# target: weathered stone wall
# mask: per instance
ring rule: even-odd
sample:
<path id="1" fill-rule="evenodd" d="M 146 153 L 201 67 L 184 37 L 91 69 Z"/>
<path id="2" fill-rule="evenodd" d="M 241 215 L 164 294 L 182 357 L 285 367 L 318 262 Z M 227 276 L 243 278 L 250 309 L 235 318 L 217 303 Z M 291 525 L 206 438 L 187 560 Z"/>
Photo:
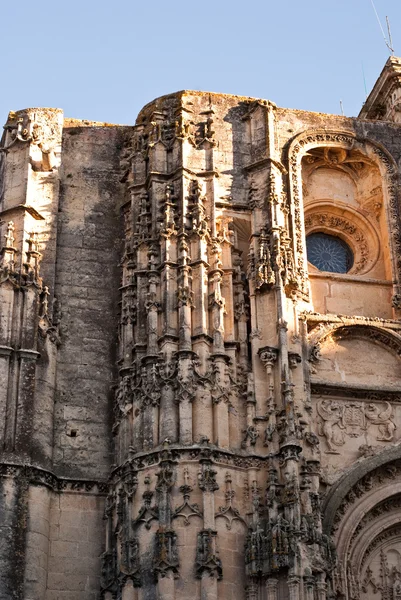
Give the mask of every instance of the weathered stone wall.
<path id="1" fill-rule="evenodd" d="M 54 494 L 51 499 L 50 514 L 49 554 L 47 568 L 47 583 L 45 600 L 95 600 L 99 599 L 100 577 L 100 557 L 104 546 L 103 517 L 104 504 L 102 499 L 93 494 L 76 492 L 67 492 L 59 494 Z"/>
<path id="2" fill-rule="evenodd" d="M 1 484 L 0 504 L 1 524 L 0 563 L 0 597 L 5 600 L 9 598 L 25 598 L 24 586 L 25 556 L 25 531 L 27 507 L 27 488 L 25 480 L 17 480 L 12 477 L 2 477 Z"/>
<path id="3" fill-rule="evenodd" d="M 120 228 L 119 211 L 120 198 L 118 159 L 122 141 L 123 128 L 68 122 L 64 125 L 62 152 L 63 157 L 60 187 L 60 205 L 58 219 L 58 253 L 56 279 L 56 293 L 62 312 L 61 331 L 62 343 L 59 350 L 57 365 L 57 392 L 54 439 L 54 466 L 57 473 L 92 478 L 107 478 L 111 463 L 111 440 L 110 421 L 112 410 L 110 399 L 116 374 L 115 370 L 119 279 L 118 269 Z"/>
<path id="4" fill-rule="evenodd" d="M 67 511 L 65 522 L 50 512 L 50 502 L 60 502 L 69 485 L 82 489 L 84 480 L 93 489 L 93 479 L 106 481 L 111 463 L 110 395 L 115 377 L 116 314 L 118 305 L 119 189 L 118 157 L 123 128 L 63 121 L 61 110 L 32 109 L 10 114 L 2 144 L 8 149 L 2 156 L 2 213 L 6 220 L 3 224 L 2 302 L 1 357 L 3 368 L 1 411 L 2 416 L 1 446 L 5 489 L 2 516 L 4 524 L 0 598 L 43 598 L 54 589 L 56 597 L 68 591 L 68 575 L 73 576 L 71 566 L 62 584 L 52 583 L 49 574 L 66 573 L 60 566 L 63 559 L 62 541 L 68 542 L 68 530 L 64 530 L 73 520 Z M 85 498 L 78 501 L 75 513 L 79 532 L 87 531 L 85 542 L 76 553 L 76 575 L 86 572 L 85 584 L 79 584 L 83 599 L 99 596 L 99 570 L 89 557 L 101 555 L 102 527 L 102 496 L 92 496 L 93 505 L 98 504 L 96 518 L 91 518 L 91 508 Z M 47 470 L 32 471 L 6 466 L 7 462 L 31 464 Z M 63 484 L 53 474 L 75 477 L 76 484 Z M 87 515 L 85 526 L 80 524 L 79 510 Z"/>
<path id="5" fill-rule="evenodd" d="M 396 599 L 401 587 L 401 496 L 400 409 L 401 303 L 400 132 L 398 124 L 277 108 L 271 101 L 187 91 L 160 98 L 143 108 L 133 128 L 65 119 L 58 109 L 30 109 L 9 114 L 0 150 L 2 245 L 0 277 L 0 487 L 0 599 L 37 600 L 258 600 Z M 321 268 L 307 254 L 308 238 L 316 232 L 346 244 L 353 257 L 347 268 Z M 397 61 L 390 60 L 364 115 L 380 114 L 379 98 L 385 99 L 387 114 L 397 123 Z"/>
<path id="6" fill-rule="evenodd" d="M 25 592 L 26 598 L 45 598 L 48 579 L 50 529 L 50 510 L 52 491 L 45 487 L 32 487 L 29 488 L 29 493 L 27 498 L 28 508 L 28 513 L 26 521 L 26 527 L 27 531 L 26 538 L 25 587 Z"/>

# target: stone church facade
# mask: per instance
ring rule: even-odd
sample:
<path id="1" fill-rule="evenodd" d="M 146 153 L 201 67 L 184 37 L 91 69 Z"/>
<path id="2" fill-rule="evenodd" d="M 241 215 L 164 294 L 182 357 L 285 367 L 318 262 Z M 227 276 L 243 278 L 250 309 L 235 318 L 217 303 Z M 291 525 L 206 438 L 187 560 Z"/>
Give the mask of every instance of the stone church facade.
<path id="1" fill-rule="evenodd" d="M 9 113 L 0 147 L 1 253 L 0 284 L 0 599 L 5 600 L 401 600 L 401 60 L 391 56 L 357 119 L 278 108 L 273 102 L 220 94 L 184 91 L 159 98 L 142 109 L 134 127 L 67 119 L 59 109 L 29 109 Z"/>

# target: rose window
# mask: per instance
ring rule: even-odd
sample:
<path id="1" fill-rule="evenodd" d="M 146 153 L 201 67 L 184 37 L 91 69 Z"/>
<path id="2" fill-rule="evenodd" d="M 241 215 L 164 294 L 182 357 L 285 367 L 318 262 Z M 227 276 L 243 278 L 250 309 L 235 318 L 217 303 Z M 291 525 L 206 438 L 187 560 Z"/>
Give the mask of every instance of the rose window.
<path id="1" fill-rule="evenodd" d="M 347 244 L 340 238 L 321 232 L 309 234 L 306 239 L 307 255 L 308 261 L 318 269 L 322 271 L 337 273 L 346 273 L 352 268 L 354 260 L 353 252 Z"/>

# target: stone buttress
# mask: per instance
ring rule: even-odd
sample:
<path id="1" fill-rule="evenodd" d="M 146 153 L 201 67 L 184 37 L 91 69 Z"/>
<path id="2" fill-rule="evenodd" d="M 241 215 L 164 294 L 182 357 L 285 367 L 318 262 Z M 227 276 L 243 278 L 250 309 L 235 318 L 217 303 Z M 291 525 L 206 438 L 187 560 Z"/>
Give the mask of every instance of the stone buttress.
<path id="1" fill-rule="evenodd" d="M 256 598 L 326 598 L 326 578 L 335 563 L 329 538 L 322 533 L 319 505 L 319 460 L 315 450 L 318 438 L 309 433 L 310 405 L 300 400 L 304 382 L 301 364 L 302 348 L 296 306 L 307 306 L 308 292 L 303 245 L 292 236 L 301 225 L 301 212 L 290 213 L 286 174 L 276 142 L 275 106 L 268 102 L 244 100 L 210 94 L 182 93 L 163 98 L 144 108 L 124 148 L 122 167 L 127 199 L 122 208 L 125 238 L 122 268 L 119 373 L 115 407 L 116 466 L 108 499 L 106 552 L 103 558 L 103 587 L 105 598 L 157 598 L 169 600 L 199 596 L 203 599 Z"/>

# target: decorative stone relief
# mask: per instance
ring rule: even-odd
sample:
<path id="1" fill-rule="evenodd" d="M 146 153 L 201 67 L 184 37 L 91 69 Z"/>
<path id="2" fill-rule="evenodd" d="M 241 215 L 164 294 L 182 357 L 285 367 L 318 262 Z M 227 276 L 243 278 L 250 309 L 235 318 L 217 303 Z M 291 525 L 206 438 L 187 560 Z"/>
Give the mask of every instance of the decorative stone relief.
<path id="1" fill-rule="evenodd" d="M 320 418 L 319 431 L 320 436 L 325 437 L 328 448 L 325 453 L 339 454 L 338 446 L 339 447 L 345 444 L 345 436 L 352 438 L 361 436 L 364 432 L 368 431 L 371 425 L 377 426 L 376 431 L 376 440 L 389 442 L 393 440 L 396 426 L 393 420 L 393 410 L 390 402 L 385 402 L 383 406 L 372 403 L 368 404 L 360 402 L 341 402 L 329 399 L 322 399 L 317 402 L 317 411 Z"/>
<path id="2" fill-rule="evenodd" d="M 202 513 L 197 503 L 191 504 L 190 501 L 190 495 L 193 490 L 192 486 L 188 484 L 189 478 L 188 470 L 186 467 L 184 470 L 184 479 L 185 483 L 179 488 L 180 491 L 183 495 L 183 503 L 176 508 L 173 513 L 172 518 L 183 517 L 184 521 L 183 521 L 186 526 L 190 525 L 190 521 L 191 517 L 202 517 Z"/>
<path id="3" fill-rule="evenodd" d="M 226 521 L 226 526 L 229 531 L 232 527 L 233 521 L 238 520 L 246 525 L 245 520 L 241 516 L 238 509 L 233 506 L 233 500 L 235 496 L 235 492 L 232 488 L 232 479 L 230 474 L 226 472 L 225 481 L 226 486 L 225 497 L 225 507 L 220 507 L 214 518 L 223 517 Z"/>
<path id="4" fill-rule="evenodd" d="M 177 535 L 174 530 L 161 528 L 156 533 L 155 551 L 153 567 L 156 578 L 165 577 L 171 571 L 176 579 L 179 575 L 179 563 L 177 545 Z"/>

